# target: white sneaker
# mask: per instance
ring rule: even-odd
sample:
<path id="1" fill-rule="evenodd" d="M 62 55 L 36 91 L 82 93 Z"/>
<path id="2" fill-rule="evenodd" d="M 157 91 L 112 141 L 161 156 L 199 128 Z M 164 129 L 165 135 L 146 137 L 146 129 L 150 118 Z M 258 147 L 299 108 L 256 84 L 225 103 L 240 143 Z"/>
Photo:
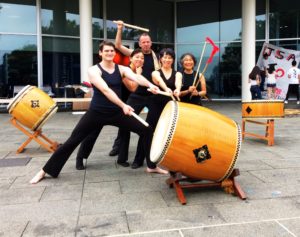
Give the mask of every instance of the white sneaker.
<path id="1" fill-rule="evenodd" d="M 283 102 L 286 104 L 288 104 L 288 101 L 286 100 Z"/>
<path id="2" fill-rule="evenodd" d="M 300 103 L 300 101 L 297 101 L 297 105 L 299 105 Z"/>

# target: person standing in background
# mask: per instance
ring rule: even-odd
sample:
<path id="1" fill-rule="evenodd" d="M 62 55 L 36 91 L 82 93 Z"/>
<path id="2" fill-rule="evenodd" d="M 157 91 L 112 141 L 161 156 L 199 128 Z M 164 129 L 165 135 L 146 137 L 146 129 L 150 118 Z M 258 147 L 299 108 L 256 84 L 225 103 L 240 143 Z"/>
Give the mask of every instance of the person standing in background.
<path id="1" fill-rule="evenodd" d="M 260 91 L 265 91 L 265 80 L 267 73 L 268 65 L 269 67 L 268 55 L 269 54 L 265 53 L 263 55 L 263 64 L 260 71 L 261 82 L 260 83 Z"/>
<path id="2" fill-rule="evenodd" d="M 275 65 L 271 64 L 268 69 L 267 72 L 266 76 L 267 80 L 267 87 L 268 99 L 275 99 L 276 97 L 276 78 L 275 69 Z"/>
<path id="3" fill-rule="evenodd" d="M 260 72 L 260 68 L 257 66 L 255 66 L 252 70 L 250 74 L 249 75 L 249 83 L 251 84 L 250 91 L 252 96 L 252 100 L 260 99 L 262 98 L 261 93 L 260 85 L 261 81 Z"/>
<path id="4" fill-rule="evenodd" d="M 299 92 L 300 74 L 300 69 L 296 67 L 297 63 L 294 59 L 292 62 L 292 67 L 288 70 L 288 74 L 289 84 L 288 91 L 286 96 L 285 103 L 288 104 L 288 100 L 291 93 L 292 92 L 296 94 L 297 99 L 297 103 L 298 105 L 300 104 L 299 97 Z"/>

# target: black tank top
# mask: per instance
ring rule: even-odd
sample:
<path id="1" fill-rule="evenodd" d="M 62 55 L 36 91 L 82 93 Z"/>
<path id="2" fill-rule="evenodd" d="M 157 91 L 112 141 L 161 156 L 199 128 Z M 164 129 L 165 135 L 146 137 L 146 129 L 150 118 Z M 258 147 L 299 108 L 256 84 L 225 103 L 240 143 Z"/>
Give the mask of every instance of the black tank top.
<path id="1" fill-rule="evenodd" d="M 171 75 L 169 79 L 166 78 L 162 70 L 160 69 L 157 71 L 159 72 L 161 77 L 169 89 L 170 88 L 173 92 L 176 88 L 175 85 L 175 81 L 176 71 L 172 69 L 172 71 Z"/>
<path id="2" fill-rule="evenodd" d="M 148 54 L 144 54 L 144 64 L 142 68 L 143 69 L 142 74 L 145 78 L 151 82 L 152 82 L 152 73 L 155 69 L 154 64 L 152 53 Z M 149 88 L 142 86 L 138 86 L 138 87 L 134 93 L 133 94 L 141 95 L 146 96 L 152 95 L 150 94 L 152 93 L 146 90 Z"/>
<path id="3" fill-rule="evenodd" d="M 194 78 L 196 73 L 194 70 L 192 74 L 188 74 L 184 72 L 182 72 L 183 77 L 182 84 L 182 89 L 180 90 L 188 90 L 189 87 L 193 85 Z M 191 94 L 190 93 L 180 98 L 182 102 L 190 103 L 198 105 L 201 105 L 201 97 L 199 96 L 194 96 L 191 98 L 190 99 Z M 197 88 L 198 91 L 201 90 L 201 85 L 200 82 Z M 199 77 L 200 76 L 197 76 L 197 80 Z"/>
<path id="4" fill-rule="evenodd" d="M 161 69 L 159 69 L 158 72 L 159 72 L 161 77 L 165 83 L 167 87 L 171 89 L 173 92 L 176 89 L 175 84 L 176 75 L 176 71 L 174 70 L 173 69 L 171 75 L 169 79 L 167 79 Z M 155 103 L 161 104 L 165 105 L 167 102 L 171 100 L 171 97 L 166 96 L 157 94 L 159 95 L 153 95 L 152 100 Z"/>
<path id="5" fill-rule="evenodd" d="M 119 70 L 119 68 L 117 64 L 115 64 L 115 68 L 114 72 L 110 74 L 102 68 L 100 64 L 97 64 L 97 65 L 102 73 L 102 76 L 101 76 L 108 86 L 111 89 L 116 93 L 119 98 L 121 98 L 122 94 L 121 93 L 122 83 L 122 79 L 121 74 Z M 94 92 L 90 107 L 92 110 L 99 111 L 105 111 L 116 110 L 120 109 L 117 105 L 112 102 L 97 88 L 93 85 Z"/>

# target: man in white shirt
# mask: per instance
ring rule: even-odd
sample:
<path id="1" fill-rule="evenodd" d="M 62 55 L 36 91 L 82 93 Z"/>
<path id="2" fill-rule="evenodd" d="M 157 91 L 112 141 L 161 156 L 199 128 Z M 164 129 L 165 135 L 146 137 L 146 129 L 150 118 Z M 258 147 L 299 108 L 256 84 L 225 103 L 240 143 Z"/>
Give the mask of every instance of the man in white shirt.
<path id="1" fill-rule="evenodd" d="M 292 66 L 288 71 L 289 85 L 288 90 L 285 101 L 286 105 L 288 102 L 288 100 L 291 92 L 293 92 L 296 94 L 297 98 L 297 104 L 300 104 L 299 97 L 299 91 L 300 73 L 300 69 L 296 67 L 297 63 L 294 59 L 292 62 Z"/>

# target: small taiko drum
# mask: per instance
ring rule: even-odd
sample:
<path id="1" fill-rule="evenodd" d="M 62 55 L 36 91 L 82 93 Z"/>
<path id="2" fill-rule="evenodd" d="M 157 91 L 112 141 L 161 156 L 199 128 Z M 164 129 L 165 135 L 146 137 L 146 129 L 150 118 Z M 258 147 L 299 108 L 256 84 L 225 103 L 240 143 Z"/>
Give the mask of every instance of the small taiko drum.
<path id="1" fill-rule="evenodd" d="M 44 92 L 36 87 L 28 85 L 21 90 L 15 97 L 12 102 L 11 101 L 7 107 L 10 114 L 19 122 L 28 128 L 34 131 L 40 129 L 43 125 L 52 115 L 56 113 L 57 109 L 57 106 L 54 100 L 50 97 Z"/>
<path id="2" fill-rule="evenodd" d="M 250 101 L 243 101 L 242 104 L 242 118 L 271 118 L 269 119 L 278 118 L 283 118 L 284 116 L 284 101 L 282 100 L 252 100 Z"/>
<path id="3" fill-rule="evenodd" d="M 150 157 L 151 161 L 155 163 L 163 166 L 174 172 L 179 172 L 184 175 L 191 178 L 203 180 L 209 180 L 219 182 L 227 178 L 231 174 L 239 154 L 241 143 L 241 134 L 239 126 L 236 122 L 227 117 L 209 109 L 196 105 L 178 102 L 170 101 L 165 107 L 159 119 L 154 135 L 151 148 Z"/>

